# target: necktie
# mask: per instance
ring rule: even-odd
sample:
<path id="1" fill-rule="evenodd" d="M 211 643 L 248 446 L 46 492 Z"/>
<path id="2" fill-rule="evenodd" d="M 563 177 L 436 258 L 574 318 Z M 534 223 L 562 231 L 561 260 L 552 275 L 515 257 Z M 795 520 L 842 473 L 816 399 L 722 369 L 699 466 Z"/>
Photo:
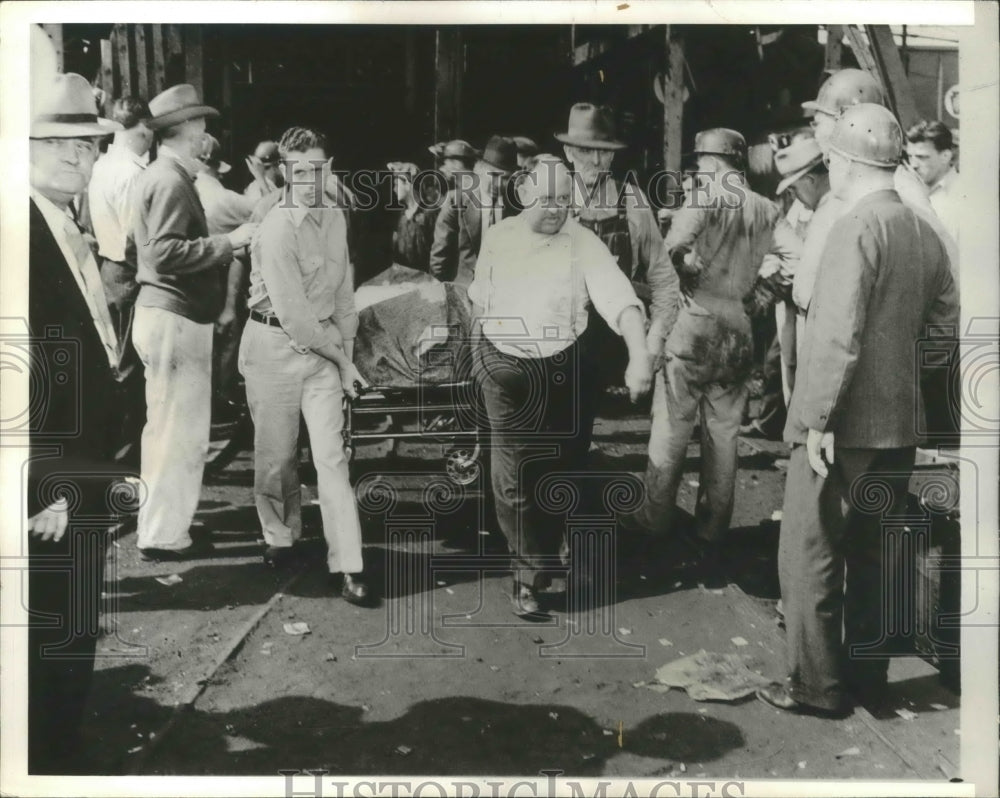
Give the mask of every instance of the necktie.
<path id="1" fill-rule="evenodd" d="M 117 344 L 114 328 L 108 309 L 106 298 L 98 269 L 90 247 L 76 223 L 71 218 L 67 217 L 64 227 L 65 234 L 72 250 L 90 300 L 88 303 L 94 315 L 94 321 L 98 328 L 106 348 L 113 354 Z"/>

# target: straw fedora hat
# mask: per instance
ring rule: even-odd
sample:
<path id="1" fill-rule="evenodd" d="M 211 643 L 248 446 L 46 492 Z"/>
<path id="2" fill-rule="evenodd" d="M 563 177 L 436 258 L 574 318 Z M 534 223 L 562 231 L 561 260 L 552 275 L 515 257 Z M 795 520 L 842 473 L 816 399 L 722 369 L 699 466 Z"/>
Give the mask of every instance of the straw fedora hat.
<path id="1" fill-rule="evenodd" d="M 167 89 L 160 93 L 149 102 L 149 108 L 151 116 L 147 126 L 155 130 L 173 126 L 188 120 L 204 117 L 216 117 L 220 115 L 218 109 L 202 104 L 194 87 L 190 84 L 178 84 Z"/>
<path id="2" fill-rule="evenodd" d="M 598 106 L 588 103 L 576 103 L 571 109 L 566 133 L 556 133 L 555 138 L 562 143 L 585 148 L 611 150 L 621 150 L 628 146 L 617 138 L 612 110 L 605 106 Z"/>
<path id="3" fill-rule="evenodd" d="M 58 138 L 101 137 L 123 129 L 120 124 L 98 116 L 97 104 L 91 84 L 78 73 L 58 74 L 44 96 L 32 120 L 30 128 L 30 138 Z"/>

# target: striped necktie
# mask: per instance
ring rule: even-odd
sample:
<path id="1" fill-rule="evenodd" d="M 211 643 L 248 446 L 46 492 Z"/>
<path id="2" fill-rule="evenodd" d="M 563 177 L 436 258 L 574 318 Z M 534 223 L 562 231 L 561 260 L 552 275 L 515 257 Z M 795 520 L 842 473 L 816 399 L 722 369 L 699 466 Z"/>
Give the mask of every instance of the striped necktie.
<path id="1" fill-rule="evenodd" d="M 117 363 L 117 341 L 99 271 L 91 249 L 78 226 L 68 215 L 64 227 L 64 231 L 74 255 L 90 301 L 88 305 L 96 315 L 93 319 L 101 335 L 102 341 L 112 356 L 110 359 L 112 363 Z"/>

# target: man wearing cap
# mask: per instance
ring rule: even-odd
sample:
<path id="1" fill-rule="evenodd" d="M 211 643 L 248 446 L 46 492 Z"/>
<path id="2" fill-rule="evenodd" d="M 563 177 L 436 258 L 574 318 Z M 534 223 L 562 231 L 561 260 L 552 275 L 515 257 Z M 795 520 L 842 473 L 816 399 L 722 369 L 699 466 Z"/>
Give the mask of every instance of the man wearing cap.
<path id="1" fill-rule="evenodd" d="M 538 494 L 546 475 L 577 471 L 588 447 L 590 415 L 586 407 L 592 393 L 584 333 L 588 324 L 587 306 L 591 303 L 628 345 L 629 359 L 624 378 L 633 400 L 650 388 L 651 368 L 645 345 L 644 311 L 629 282 L 599 239 L 569 216 L 572 193 L 569 171 L 555 156 L 540 156 L 534 170 L 520 184 L 522 212 L 487 229 L 469 294 L 480 333 L 475 343 L 473 374 L 480 387 L 491 426 L 491 478 L 499 525 L 512 552 L 514 576 L 512 599 L 515 614 L 528 617 L 540 611 L 536 591 L 545 586 L 551 568 L 566 564 L 568 545 Z"/>
<path id="2" fill-rule="evenodd" d="M 213 418 L 223 420 L 232 414 L 240 402 L 236 390 L 239 375 L 237 360 L 239 341 L 247 315 L 248 268 L 245 257 L 234 257 L 227 272 L 224 308 L 215 323 L 215 333 L 213 349 Z M 256 204 L 253 198 L 225 188 L 220 178 L 231 171 L 230 165 L 221 159 L 221 144 L 213 135 L 205 133 L 203 141 L 203 148 L 199 158 L 201 166 L 195 180 L 195 186 L 204 210 L 210 235 L 227 234 L 249 220 Z"/>
<path id="3" fill-rule="evenodd" d="M 517 169 L 516 146 L 512 139 L 500 136 L 492 136 L 472 172 L 456 172 L 456 187 L 446 195 L 436 222 L 430 260 L 430 273 L 441 281 L 451 282 L 468 287 L 473 279 L 483 231 L 511 213 L 515 208 L 505 196 L 506 181 Z"/>
<path id="4" fill-rule="evenodd" d="M 787 147 L 777 150 L 774 155 L 775 167 L 781 178 L 776 192 L 779 197 L 787 191 L 791 192 L 797 203 L 809 215 L 803 222 L 800 217 L 792 227 L 800 240 L 804 241 L 813 219 L 831 199 L 828 174 L 822 151 L 812 134 L 793 136 Z M 794 384 L 794 373 L 796 361 L 796 309 L 790 295 L 775 305 L 782 364 L 782 378 L 786 407 Z M 794 280 L 794 275 L 785 274 L 781 281 L 785 287 Z"/>
<path id="5" fill-rule="evenodd" d="M 150 102 L 150 127 L 155 131 L 159 145 L 157 159 L 143 173 L 136 187 L 137 203 L 133 235 L 136 244 L 139 288 L 132 339 L 145 367 L 147 420 L 142 439 L 142 474 L 146 495 L 138 517 L 138 544 L 141 558 L 151 560 L 198 556 L 211 547 L 192 541 L 189 530 L 199 499 L 211 424 L 211 378 L 213 327 L 225 304 L 225 274 L 236 252 L 247 246 L 256 225 L 246 223 L 226 234 L 211 234 L 195 185 L 203 149 L 206 118 L 218 116 L 218 111 L 201 103 L 193 86 L 183 83 L 165 90 Z"/>
<path id="6" fill-rule="evenodd" d="M 415 163 L 404 162 L 391 162 L 386 165 L 392 174 L 395 199 L 402 207 L 392 238 L 392 262 L 425 272 L 429 270 L 431 246 L 433 242 L 435 224 L 439 211 L 439 207 L 427 207 L 415 190 L 414 179 L 419 171 Z"/>
<path id="7" fill-rule="evenodd" d="M 885 529 L 905 514 L 908 483 L 914 462 L 917 439 L 914 421 L 921 407 L 916 351 L 933 328 L 958 328 L 958 297 L 944 243 L 922 216 L 901 202 L 893 180 L 902 152 L 903 134 L 893 114 L 879 104 L 859 103 L 841 113 L 827 142 L 830 190 L 852 210 L 835 223 L 824 247 L 805 327 L 805 338 L 784 438 L 793 445 L 785 494 L 779 549 L 779 570 L 787 636 L 788 681 L 758 691 L 759 698 L 782 710 L 840 716 L 850 711 L 849 693 L 863 702 L 885 696 L 888 662 L 877 647 L 894 623 L 885 587 L 895 563 L 884 561 Z"/>
<path id="8" fill-rule="evenodd" d="M 120 346 L 94 253 L 69 211 L 73 198 L 86 190 L 97 155 L 99 138 L 121 130 L 121 125 L 99 117 L 90 84 L 78 74 L 57 75 L 49 90 L 34 98 L 29 151 L 29 317 L 32 378 L 29 382 L 29 425 L 31 457 L 28 463 L 26 509 L 28 516 L 26 550 L 29 564 L 28 609 L 33 614 L 28 628 L 28 772 L 69 773 L 93 669 L 108 528 L 115 520 L 116 511 L 110 488 L 121 468 L 113 464 L 113 441 L 108 433 L 120 420 L 115 374 Z"/>
<path id="9" fill-rule="evenodd" d="M 139 466 L 139 441 L 145 418 L 145 403 L 143 369 L 131 339 L 135 300 L 139 289 L 136 280 L 135 254 L 129 241 L 135 204 L 133 191 L 138 178 L 147 166 L 153 133 L 146 123 L 150 114 L 146 102 L 139 98 L 127 96 L 114 101 L 111 117 L 124 128 L 116 133 L 106 152 L 95 164 L 88 190 L 89 209 L 100 257 L 101 277 L 118 340 L 119 350 L 117 374 L 123 398 L 122 446 L 128 446 L 127 461 Z"/>
<path id="10" fill-rule="evenodd" d="M 256 202 L 273 193 L 283 185 L 284 179 L 281 169 L 277 142 L 268 140 L 259 142 L 253 154 L 246 157 L 246 166 L 255 179 L 244 190 L 245 196 Z"/>
<path id="11" fill-rule="evenodd" d="M 481 153 L 471 146 L 467 141 L 457 139 L 446 142 L 439 142 L 427 148 L 439 163 L 439 168 L 449 186 L 453 186 L 455 181 L 455 174 L 472 171 Z"/>
<path id="12" fill-rule="evenodd" d="M 651 338 L 661 340 L 667 336 L 675 321 L 679 304 L 679 281 L 667 255 L 657 222 L 648 200 L 635 184 L 619 185 L 610 172 L 616 152 L 627 146 L 616 137 L 613 113 L 611 108 L 578 102 L 571 108 L 566 132 L 554 135 L 561 142 L 574 173 L 574 215 L 579 223 L 593 231 L 609 249 L 623 274 L 630 279 L 638 296 L 651 306 Z M 619 376 L 627 356 L 621 338 L 613 334 L 598 314 L 592 312 L 588 333 L 600 383 L 606 386 Z"/>
<path id="13" fill-rule="evenodd" d="M 708 579 L 721 580 L 720 549 L 732 515 L 737 464 L 737 438 L 747 395 L 753 359 L 750 321 L 744 306 L 766 255 L 772 254 L 786 271 L 792 269 L 799 255 L 800 243 L 774 203 L 748 189 L 743 172 L 746 150 L 744 137 L 734 130 L 716 128 L 696 134 L 697 176 L 706 182 L 694 188 L 690 199 L 675 215 L 664 244 L 686 287 L 679 316 L 665 343 L 666 365 L 656 374 L 644 504 L 624 524 L 652 531 L 669 530 L 689 443 L 696 421 L 701 418 L 701 472 L 696 509 L 696 534 L 692 539 Z"/>

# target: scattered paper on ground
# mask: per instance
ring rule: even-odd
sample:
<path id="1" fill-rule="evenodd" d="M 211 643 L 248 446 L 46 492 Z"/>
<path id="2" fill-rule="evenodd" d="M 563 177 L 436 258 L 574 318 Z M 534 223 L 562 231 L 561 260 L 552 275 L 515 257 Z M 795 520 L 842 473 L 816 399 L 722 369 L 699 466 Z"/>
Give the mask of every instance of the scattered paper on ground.
<path id="1" fill-rule="evenodd" d="M 303 622 L 293 622 L 291 623 L 284 623 L 283 628 L 286 634 L 294 636 L 299 636 L 312 633 L 307 623 Z"/>
<path id="2" fill-rule="evenodd" d="M 930 706 L 934 709 L 939 711 L 948 709 L 949 708 L 945 705 L 937 703 L 931 703 Z"/>
<path id="3" fill-rule="evenodd" d="M 698 701 L 712 700 L 733 701 L 751 694 L 758 688 L 769 684 L 770 680 L 751 670 L 746 663 L 747 658 L 737 654 L 723 654 L 701 650 L 695 654 L 675 660 L 659 668 L 656 673 L 656 680 L 662 684 L 685 689 L 691 698 Z"/>
<path id="4" fill-rule="evenodd" d="M 860 756 L 860 750 L 857 746 L 848 748 L 836 755 L 836 758 L 851 757 L 856 756 Z"/>
<path id="5" fill-rule="evenodd" d="M 731 641 L 734 645 L 740 647 L 747 646 L 748 642 L 745 638 L 738 636 L 732 638 Z"/>
<path id="6" fill-rule="evenodd" d="M 396 749 L 397 752 L 404 756 L 409 754 L 413 749 L 405 745 L 399 745 Z"/>
<path id="7" fill-rule="evenodd" d="M 917 713 L 904 708 L 895 710 L 896 714 L 905 720 L 913 720 L 917 717 Z"/>
<path id="8" fill-rule="evenodd" d="M 659 642 L 660 645 L 665 647 L 669 647 L 673 645 L 671 641 L 665 638 L 661 638 L 660 637 Z"/>
<path id="9" fill-rule="evenodd" d="M 781 510 L 777 510 L 772 513 L 771 518 L 772 521 L 781 521 L 783 518 L 783 513 Z"/>
<path id="10" fill-rule="evenodd" d="M 184 580 L 177 574 L 170 574 L 172 575 L 161 577 L 156 577 L 156 581 L 165 586 L 172 586 L 180 583 Z"/>

